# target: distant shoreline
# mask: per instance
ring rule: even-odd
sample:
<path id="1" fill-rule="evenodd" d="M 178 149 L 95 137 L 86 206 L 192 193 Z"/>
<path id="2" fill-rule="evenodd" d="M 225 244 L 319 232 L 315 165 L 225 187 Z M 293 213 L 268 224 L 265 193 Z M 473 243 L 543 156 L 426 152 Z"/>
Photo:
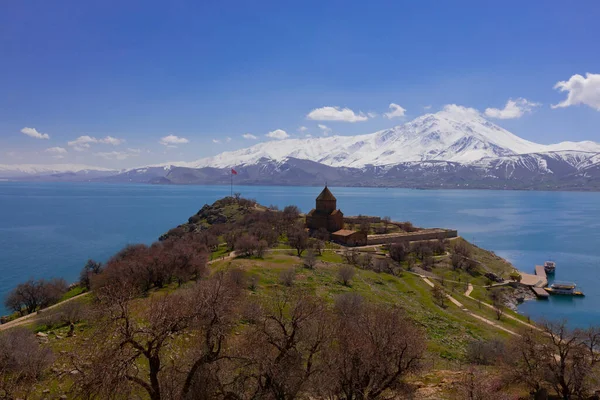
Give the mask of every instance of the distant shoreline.
<path id="1" fill-rule="evenodd" d="M 401 189 L 432 191 L 440 190 L 483 191 L 506 191 L 529 192 L 564 192 L 587 193 L 600 193 L 600 187 L 584 188 L 542 188 L 490 187 L 486 187 L 482 185 L 470 185 L 442 186 L 438 187 L 430 186 L 413 186 L 359 185 L 361 184 L 350 185 L 339 182 L 332 181 L 328 185 L 332 187 L 349 188 Z M 78 180 L 56 180 L 28 179 L 0 178 L 0 182 L 5 183 L 38 183 L 42 184 L 57 183 L 103 184 L 118 185 L 170 186 L 230 186 L 229 182 L 194 183 L 154 182 L 119 182 L 107 180 L 96 180 L 92 181 Z M 234 192 L 236 186 L 253 187 L 267 186 L 278 187 L 321 187 L 322 183 L 314 182 L 303 184 L 280 182 L 275 183 L 263 182 L 258 183 L 240 182 L 234 183 Z"/>

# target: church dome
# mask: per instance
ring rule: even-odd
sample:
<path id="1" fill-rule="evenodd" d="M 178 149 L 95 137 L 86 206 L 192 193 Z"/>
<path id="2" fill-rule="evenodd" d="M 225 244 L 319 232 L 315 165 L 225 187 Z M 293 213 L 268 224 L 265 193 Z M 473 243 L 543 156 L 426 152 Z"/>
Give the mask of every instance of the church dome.
<path id="1" fill-rule="evenodd" d="M 336 201 L 336 199 L 335 197 L 328 188 L 327 186 L 326 186 L 316 199 L 318 201 Z"/>

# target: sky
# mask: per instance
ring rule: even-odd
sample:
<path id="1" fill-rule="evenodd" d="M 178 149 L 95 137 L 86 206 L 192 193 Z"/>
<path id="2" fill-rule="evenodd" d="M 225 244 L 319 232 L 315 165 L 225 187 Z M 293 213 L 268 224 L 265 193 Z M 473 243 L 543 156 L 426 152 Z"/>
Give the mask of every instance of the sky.
<path id="1" fill-rule="evenodd" d="M 451 104 L 475 108 L 492 121 L 525 139 L 545 144 L 585 140 L 600 141 L 600 3 L 596 1 L 378 1 L 219 1 L 115 1 L 21 0 L 0 3 L 0 164 L 64 163 L 123 168 L 175 161 L 190 161 L 266 141 L 293 137 L 364 134 L 398 125 Z"/>

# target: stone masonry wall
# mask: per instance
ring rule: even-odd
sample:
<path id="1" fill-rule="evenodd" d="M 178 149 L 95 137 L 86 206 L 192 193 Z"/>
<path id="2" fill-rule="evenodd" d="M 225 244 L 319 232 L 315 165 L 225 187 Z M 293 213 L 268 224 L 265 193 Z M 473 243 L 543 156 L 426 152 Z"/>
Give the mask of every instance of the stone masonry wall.
<path id="1" fill-rule="evenodd" d="M 367 244 L 370 245 L 394 243 L 440 239 L 453 238 L 458 236 L 458 232 L 456 230 L 440 229 L 426 229 L 417 232 L 403 233 L 396 233 L 376 235 L 369 235 L 367 238 Z"/>

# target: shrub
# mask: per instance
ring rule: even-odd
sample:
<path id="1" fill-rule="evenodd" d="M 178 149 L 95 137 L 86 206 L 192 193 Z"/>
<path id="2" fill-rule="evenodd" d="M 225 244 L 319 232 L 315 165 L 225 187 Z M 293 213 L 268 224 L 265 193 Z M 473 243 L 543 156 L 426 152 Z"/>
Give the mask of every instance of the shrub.
<path id="1" fill-rule="evenodd" d="M 355 275 L 355 268 L 351 266 L 347 265 L 342 265 L 338 271 L 338 278 L 341 283 L 345 286 L 350 286 L 351 281 Z"/>
<path id="2" fill-rule="evenodd" d="M 280 273 L 280 283 L 284 285 L 285 286 L 289 287 L 293 286 L 295 279 L 296 275 L 295 270 L 292 266 Z"/>

